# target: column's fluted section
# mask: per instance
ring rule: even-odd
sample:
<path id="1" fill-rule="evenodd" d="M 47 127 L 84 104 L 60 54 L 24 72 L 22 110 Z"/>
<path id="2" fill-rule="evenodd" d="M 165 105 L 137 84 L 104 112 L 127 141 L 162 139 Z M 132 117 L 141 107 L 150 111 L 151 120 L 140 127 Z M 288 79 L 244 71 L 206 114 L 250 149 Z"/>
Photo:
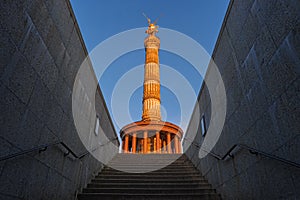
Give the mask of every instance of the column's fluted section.
<path id="1" fill-rule="evenodd" d="M 154 35 L 149 35 L 144 42 L 146 55 L 145 56 L 144 77 L 144 81 L 143 104 L 143 111 L 142 118 L 144 121 L 149 120 L 161 120 L 160 101 L 160 85 L 159 62 L 159 58 L 158 54 L 160 45 L 160 39 Z"/>

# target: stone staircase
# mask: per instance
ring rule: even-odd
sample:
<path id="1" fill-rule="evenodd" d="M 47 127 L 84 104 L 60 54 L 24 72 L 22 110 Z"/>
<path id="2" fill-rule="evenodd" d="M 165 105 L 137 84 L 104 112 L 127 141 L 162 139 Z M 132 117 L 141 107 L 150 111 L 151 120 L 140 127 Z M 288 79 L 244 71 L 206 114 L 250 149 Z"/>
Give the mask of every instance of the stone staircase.
<path id="1" fill-rule="evenodd" d="M 220 197 L 207 181 L 192 164 L 185 155 L 179 154 L 119 154 L 109 163 L 109 167 L 105 167 L 87 186 L 82 192 L 77 196 L 78 200 L 127 199 L 205 199 L 210 200 L 221 199 Z"/>

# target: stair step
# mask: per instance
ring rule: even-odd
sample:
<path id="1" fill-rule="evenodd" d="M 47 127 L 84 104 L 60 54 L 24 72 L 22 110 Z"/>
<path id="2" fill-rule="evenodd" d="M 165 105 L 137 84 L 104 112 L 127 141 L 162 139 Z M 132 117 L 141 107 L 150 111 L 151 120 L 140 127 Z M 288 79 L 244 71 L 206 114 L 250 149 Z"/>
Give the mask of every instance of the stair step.
<path id="1" fill-rule="evenodd" d="M 188 194 L 192 193 L 200 193 L 198 192 L 205 193 L 213 193 L 216 191 L 213 189 L 198 189 L 196 190 L 192 188 L 159 188 L 161 189 L 153 188 L 85 188 L 84 190 L 83 188 L 83 193 L 122 193 L 141 194 L 147 193 L 167 194 L 177 192 Z"/>
<path id="2" fill-rule="evenodd" d="M 170 177 L 176 177 L 180 178 L 184 177 L 187 178 L 191 177 L 202 176 L 198 173 L 177 173 L 179 174 L 173 173 L 115 173 L 117 174 L 111 173 L 112 174 L 104 173 L 101 173 L 95 177 L 114 177 L 119 176 L 126 177 L 130 176 L 131 177 L 146 177 L 144 178 L 150 177 L 154 177 L 154 178 L 158 177 L 162 177 L 162 176 L 167 178 Z"/>
<path id="3" fill-rule="evenodd" d="M 190 163 L 183 162 L 177 163 L 178 162 L 174 163 L 166 162 L 150 161 L 145 162 L 141 161 L 125 161 L 123 162 L 112 162 L 108 163 L 108 166 L 123 165 L 129 165 L 133 166 L 138 165 L 150 165 L 157 166 L 155 165 L 168 166 L 183 166 L 190 165 Z"/>
<path id="4" fill-rule="evenodd" d="M 102 176 L 97 176 L 96 175 L 95 180 L 112 179 L 120 179 L 118 180 L 125 179 L 129 180 L 127 179 L 137 180 L 142 179 L 153 180 L 160 179 L 176 181 L 177 182 L 183 180 L 189 180 L 200 179 L 204 180 L 205 179 L 201 176 L 194 176 L 196 177 L 190 176 L 154 176 L 136 175 L 100 175 Z"/>
<path id="5" fill-rule="evenodd" d="M 179 166 L 167 165 L 169 166 L 164 166 L 158 170 L 171 169 L 195 169 L 195 167 L 191 165 L 183 165 Z M 102 170 L 109 169 L 115 169 L 115 167 L 123 167 L 121 166 L 125 167 L 127 166 L 131 167 L 135 167 L 135 168 L 137 167 L 129 164 L 126 165 L 122 164 L 124 165 L 119 164 L 121 165 L 116 165 L 108 167 L 106 167 Z M 153 165 L 148 165 L 148 167 L 155 166 Z"/>
<path id="6" fill-rule="evenodd" d="M 160 169 L 171 168 L 169 169 L 178 168 L 182 169 L 189 168 L 194 168 L 194 166 L 193 165 L 185 164 L 175 165 L 171 165 L 163 166 L 163 164 L 152 164 L 150 163 L 146 164 L 142 164 L 142 163 L 134 165 L 131 163 L 121 163 L 115 164 L 115 162 L 112 166 L 112 164 L 107 167 L 108 168 L 114 169 L 116 167 L 122 167 L 131 166 L 129 167 L 140 166 L 150 167 L 152 166 L 154 167 L 159 166 L 157 167 L 161 166 L 162 168 Z"/>
<path id="7" fill-rule="evenodd" d="M 159 165 L 131 165 L 127 164 L 129 165 L 117 165 L 111 166 L 111 169 L 116 169 L 114 170 L 122 171 L 124 169 L 135 169 L 139 170 L 144 169 L 144 171 L 149 170 L 153 171 L 157 171 L 165 169 L 172 170 L 182 170 L 191 169 L 195 169 L 194 167 L 190 167 L 188 168 L 184 166 L 169 166 L 167 167 Z"/>
<path id="8" fill-rule="evenodd" d="M 146 172 L 149 173 L 195 173 L 199 172 L 197 170 L 193 168 L 194 169 L 190 168 L 192 169 L 163 169 L 154 171 Z M 98 173 L 127 173 L 129 172 L 117 170 L 113 169 L 105 169 Z M 126 168 L 129 169 L 131 168 Z"/>
<path id="9" fill-rule="evenodd" d="M 148 162 L 132 162 L 134 161 L 130 162 L 114 163 L 108 163 L 108 166 L 113 166 L 111 167 L 118 166 L 129 166 L 127 165 L 132 166 L 159 166 L 168 167 L 166 166 L 171 167 L 184 167 L 188 164 L 184 163 L 171 163 L 173 164 L 168 163 L 152 162 L 146 163 Z"/>
<path id="10" fill-rule="evenodd" d="M 165 170 L 156 170 L 144 168 L 131 168 L 128 167 L 124 168 L 118 168 L 118 170 L 106 170 L 102 171 L 105 173 L 109 173 L 109 172 L 113 173 L 116 172 L 120 172 L 132 174 L 150 174 L 154 172 L 162 173 L 175 172 L 188 172 L 193 173 L 198 172 L 194 169 L 193 171 L 192 169 L 184 170 L 169 169 Z M 200 174 L 199 172 L 198 174 Z"/>
<path id="11" fill-rule="evenodd" d="M 142 183 L 138 183 L 134 182 L 130 183 L 110 183 L 112 182 L 106 183 L 101 183 L 103 182 L 99 183 L 92 183 L 88 184 L 87 188 L 101 188 L 114 187 L 133 188 L 161 188 L 168 187 L 177 188 L 181 187 L 188 188 L 194 188 L 211 189 L 211 186 L 207 183 L 201 183 L 197 182 L 193 183 L 172 183 L 174 182 L 166 183 L 156 183 L 158 182 L 152 183 L 146 183 L 148 184 Z"/>
<path id="12" fill-rule="evenodd" d="M 171 175 L 175 176 L 180 175 L 198 175 L 200 174 L 195 171 L 182 171 L 178 172 L 174 171 L 162 171 L 156 172 L 140 173 L 131 173 L 116 171 L 115 172 L 111 171 L 104 171 L 98 174 L 99 175 L 136 175 L 138 174 L 143 175 L 141 174 L 149 175 L 153 176 L 158 175 L 162 176 L 167 175 Z"/>
<path id="13" fill-rule="evenodd" d="M 124 165 L 120 166 L 111 166 L 113 167 L 109 169 L 111 170 L 122 171 L 124 169 L 144 169 L 145 171 L 148 170 L 154 171 L 167 170 L 177 170 L 181 171 L 186 170 L 195 170 L 195 168 L 193 167 L 188 167 L 190 168 L 184 167 L 173 167 L 163 168 L 159 166 L 137 166 L 127 165 Z M 104 170 L 106 170 L 105 168 Z"/>
<path id="14" fill-rule="evenodd" d="M 185 200 L 193 200 L 197 199 L 206 200 L 219 200 L 221 199 L 219 195 L 215 194 L 205 194 L 201 193 L 185 194 L 180 193 L 166 194 L 151 194 L 147 193 L 143 194 L 133 194 L 113 193 L 87 193 L 83 194 L 80 194 L 77 196 L 79 200 L 97 200 L 102 199 L 100 200 L 107 199 L 109 200 L 114 199 L 153 199 L 162 200 L 160 199 L 167 200 L 180 200 L 178 199 Z"/>
<path id="15" fill-rule="evenodd" d="M 116 179 L 110 178 L 112 179 L 94 179 L 90 182 L 95 183 L 133 183 L 146 183 L 144 184 L 153 183 L 158 183 L 162 184 L 167 183 L 207 183 L 207 180 L 203 179 L 205 178 L 200 178 L 188 179 L 184 180 L 184 179 L 179 181 L 178 179 L 150 179 L 146 180 L 140 179 L 134 179 L 130 178 L 124 179 Z"/>

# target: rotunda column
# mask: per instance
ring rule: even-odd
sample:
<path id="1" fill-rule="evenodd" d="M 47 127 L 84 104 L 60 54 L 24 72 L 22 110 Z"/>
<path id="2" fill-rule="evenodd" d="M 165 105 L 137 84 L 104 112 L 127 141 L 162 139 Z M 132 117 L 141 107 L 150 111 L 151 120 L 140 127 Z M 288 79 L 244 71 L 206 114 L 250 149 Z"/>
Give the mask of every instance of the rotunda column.
<path id="1" fill-rule="evenodd" d="M 128 153 L 129 137 L 129 136 L 127 133 L 125 136 L 125 142 L 124 149 L 125 153 Z"/>
<path id="2" fill-rule="evenodd" d="M 167 136 L 167 149 L 168 153 L 172 153 L 171 148 L 171 135 L 168 131 Z"/>
<path id="3" fill-rule="evenodd" d="M 136 153 L 136 133 L 133 133 L 132 138 L 132 153 Z"/>
<path id="4" fill-rule="evenodd" d="M 177 153 L 182 153 L 182 148 L 180 138 L 178 136 L 178 146 L 179 152 Z"/>
<path id="5" fill-rule="evenodd" d="M 179 143 L 177 135 L 175 135 L 174 137 L 174 141 L 175 145 L 174 143 L 175 149 L 175 153 L 179 153 Z"/>
<path id="6" fill-rule="evenodd" d="M 148 132 L 146 131 L 144 131 L 143 146 L 143 153 L 147 153 L 148 151 Z"/>
<path id="7" fill-rule="evenodd" d="M 160 141 L 160 135 L 158 134 L 160 134 L 158 130 L 156 133 L 156 150 L 157 154 L 159 152 L 161 152 Z"/>

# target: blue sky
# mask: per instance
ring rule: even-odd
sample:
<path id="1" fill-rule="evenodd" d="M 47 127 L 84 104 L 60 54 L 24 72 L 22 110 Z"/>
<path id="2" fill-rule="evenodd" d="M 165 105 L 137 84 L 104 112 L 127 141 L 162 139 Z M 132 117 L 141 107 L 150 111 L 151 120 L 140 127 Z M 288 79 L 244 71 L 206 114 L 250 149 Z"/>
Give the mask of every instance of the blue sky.
<path id="1" fill-rule="evenodd" d="M 160 16 L 157 24 L 162 28 L 166 28 L 178 31 L 197 41 L 211 56 L 230 0 L 189 0 L 185 1 L 173 0 L 153 0 L 149 1 L 143 0 L 101 0 L 70 0 L 77 19 L 84 40 L 89 53 L 99 44 L 105 40 L 121 32 L 131 29 L 145 27 L 146 31 L 147 21 L 141 13 L 146 13 L 148 17 L 154 20 Z M 121 56 L 110 65 L 99 80 L 100 86 L 117 131 L 125 124 L 141 120 L 142 106 L 142 81 L 140 81 L 140 85 L 132 92 L 128 104 L 123 102 L 121 98 L 114 101 L 127 107 L 130 117 L 124 118 L 120 123 L 116 123 L 118 117 L 112 113 L 112 94 L 117 82 L 129 71 L 138 66 L 138 77 L 142 80 L 143 76 L 144 50 L 136 50 Z M 162 50 L 160 52 L 160 61 L 161 65 L 169 66 L 183 76 L 190 84 L 197 95 L 202 82 L 202 77 L 188 61 L 181 57 L 172 53 Z M 178 124 L 183 121 L 183 129 L 185 129 L 190 117 L 186 116 L 182 117 L 178 95 L 167 86 L 162 86 L 161 92 L 162 110 L 163 119 Z M 168 78 L 167 70 L 161 70 L 161 79 Z M 189 114 L 192 111 L 194 104 L 190 103 Z M 178 80 L 178 88 L 180 89 L 181 84 Z M 126 84 L 122 86 L 126 89 Z M 143 45 L 143 39 L 140 44 Z M 146 37 L 145 33 L 142 37 Z M 165 42 L 162 39 L 161 43 Z"/>

